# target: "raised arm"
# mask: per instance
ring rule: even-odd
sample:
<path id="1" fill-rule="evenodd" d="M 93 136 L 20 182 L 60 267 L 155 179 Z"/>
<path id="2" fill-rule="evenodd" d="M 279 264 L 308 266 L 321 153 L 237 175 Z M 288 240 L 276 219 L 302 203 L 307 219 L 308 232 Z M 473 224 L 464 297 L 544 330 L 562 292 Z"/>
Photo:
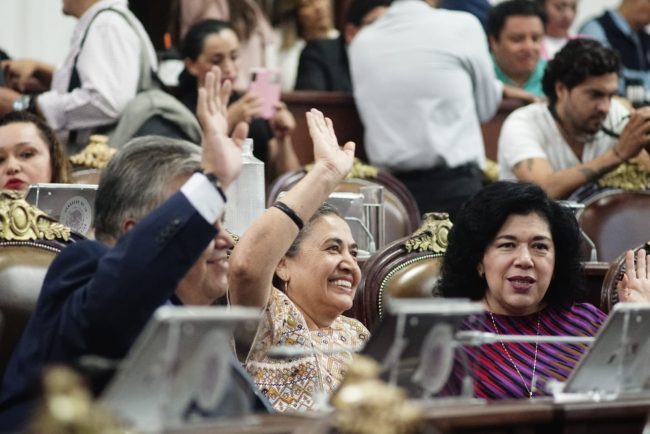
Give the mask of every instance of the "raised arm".
<path id="1" fill-rule="evenodd" d="M 206 75 L 204 86 L 198 89 L 197 117 L 202 128 L 203 135 L 201 165 L 206 173 L 215 175 L 224 186 L 228 186 L 239 174 L 241 167 L 241 151 L 243 142 L 248 133 L 248 125 L 244 122 L 238 123 L 233 130 L 231 139 L 228 136 L 227 105 L 233 84 L 227 81 L 221 86 L 221 72 L 218 67 L 214 67 Z"/>
<path id="2" fill-rule="evenodd" d="M 298 234 L 298 226 L 284 212 L 272 206 L 244 233 L 234 249 L 230 259 L 229 290 L 232 304 L 263 307 L 267 304 L 272 287 L 272 279 L 277 265 Z M 281 199 L 290 208 L 305 222 L 307 221 L 348 173 L 352 166 L 355 144 L 350 141 L 340 148 L 330 120 L 317 110 L 313 109 L 307 113 L 307 121 L 314 148 L 315 163 L 312 170 Z"/>

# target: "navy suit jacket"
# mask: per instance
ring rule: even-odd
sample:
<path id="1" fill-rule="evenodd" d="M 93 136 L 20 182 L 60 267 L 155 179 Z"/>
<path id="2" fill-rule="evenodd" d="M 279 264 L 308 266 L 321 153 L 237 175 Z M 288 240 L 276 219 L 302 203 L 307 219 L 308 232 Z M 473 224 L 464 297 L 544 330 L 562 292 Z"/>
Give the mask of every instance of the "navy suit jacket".
<path id="1" fill-rule="evenodd" d="M 7 432 L 21 428 L 29 416 L 38 392 L 42 368 L 53 363 L 75 365 L 81 356 L 89 354 L 112 359 L 122 359 L 155 310 L 170 299 L 178 284 L 217 233 L 216 228 L 205 220 L 180 191 L 141 221 L 112 248 L 94 241 L 86 241 L 69 246 L 56 257 L 49 269 L 33 314 L 9 363 L 0 392 L 0 432 Z"/>

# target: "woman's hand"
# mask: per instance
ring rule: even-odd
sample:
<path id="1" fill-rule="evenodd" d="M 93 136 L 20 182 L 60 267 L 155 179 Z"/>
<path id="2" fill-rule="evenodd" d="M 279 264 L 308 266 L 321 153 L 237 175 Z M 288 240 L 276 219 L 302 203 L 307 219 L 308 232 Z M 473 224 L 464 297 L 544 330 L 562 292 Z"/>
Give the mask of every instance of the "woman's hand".
<path id="1" fill-rule="evenodd" d="M 236 125 L 232 133 L 232 137 L 228 138 L 227 105 L 232 86 L 228 80 L 221 87 L 221 70 L 215 66 L 206 74 L 205 83 L 198 91 L 197 116 L 203 132 L 202 156 L 201 161 L 204 170 L 215 175 L 225 187 L 237 178 L 241 169 L 241 156 L 243 142 L 248 133 L 248 125 L 243 122 Z"/>
<path id="2" fill-rule="evenodd" d="M 650 255 L 646 255 L 645 249 L 641 248 L 636 254 L 636 263 L 635 262 L 635 253 L 631 250 L 626 251 L 625 260 L 626 271 L 620 284 L 618 292 L 620 301 L 625 302 L 650 302 L 650 276 L 647 274 L 650 269 Z"/>
<path id="3" fill-rule="evenodd" d="M 229 131 L 233 131 L 236 125 L 242 122 L 249 123 L 259 113 L 262 108 L 262 101 L 255 93 L 247 92 L 239 99 L 228 106 L 227 111 L 227 115 Z"/>
<path id="4" fill-rule="evenodd" d="M 313 143 L 314 156 L 316 164 L 321 163 L 325 165 L 332 173 L 338 175 L 342 180 L 346 176 L 351 169 L 354 157 L 355 143 L 350 141 L 341 148 L 336 137 L 331 120 L 325 117 L 322 112 L 312 108 L 306 115 L 309 130 Z"/>
<path id="5" fill-rule="evenodd" d="M 274 134 L 274 137 L 278 140 L 284 140 L 288 136 L 290 136 L 295 129 L 296 125 L 295 119 L 291 113 L 287 108 L 286 103 L 280 102 L 275 106 L 276 110 L 274 116 L 270 120 L 270 124 Z"/>

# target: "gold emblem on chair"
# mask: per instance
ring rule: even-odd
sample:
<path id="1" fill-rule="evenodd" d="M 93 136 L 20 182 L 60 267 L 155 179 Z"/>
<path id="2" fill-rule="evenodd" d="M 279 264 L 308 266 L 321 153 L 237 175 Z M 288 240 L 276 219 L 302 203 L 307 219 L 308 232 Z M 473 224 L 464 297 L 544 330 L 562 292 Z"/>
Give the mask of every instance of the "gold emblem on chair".
<path id="1" fill-rule="evenodd" d="M 598 182 L 598 186 L 606 188 L 614 188 L 629 191 L 645 190 L 650 188 L 650 173 L 646 171 L 642 165 L 636 159 L 632 159 L 620 165 L 614 170 L 606 174 Z"/>
<path id="2" fill-rule="evenodd" d="M 14 191 L 5 190 L 0 192 L 0 239 L 8 241 L 22 241 L 42 239 L 52 240 L 57 239 L 68 241 L 72 230 L 46 214 L 42 211 L 26 202 L 23 198 L 21 193 Z"/>
<path id="3" fill-rule="evenodd" d="M 101 135 L 92 135 L 88 144 L 85 148 L 75 155 L 69 157 L 70 162 L 74 165 L 98 169 L 103 169 L 117 151 L 116 149 L 112 148 L 108 145 L 108 137 Z"/>
<path id="4" fill-rule="evenodd" d="M 424 215 L 422 224 L 404 244 L 405 247 L 408 252 L 426 252 L 430 251 L 436 253 L 444 253 L 448 245 L 448 235 L 449 231 L 453 225 L 449 218 L 447 213 L 428 213 Z"/>

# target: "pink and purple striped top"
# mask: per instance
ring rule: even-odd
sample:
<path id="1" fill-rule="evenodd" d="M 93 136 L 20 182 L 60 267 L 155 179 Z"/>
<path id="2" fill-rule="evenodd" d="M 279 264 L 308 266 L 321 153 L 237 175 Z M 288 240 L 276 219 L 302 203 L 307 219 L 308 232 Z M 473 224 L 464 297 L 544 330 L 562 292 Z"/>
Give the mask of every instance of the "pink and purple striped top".
<path id="1" fill-rule="evenodd" d="M 513 398 L 528 398 L 531 385 L 535 355 L 535 343 L 504 343 L 510 356 L 504 351 L 501 341 L 491 344 L 464 347 L 469 360 L 470 370 L 474 379 L 474 396 L 491 400 Z M 594 336 L 606 318 L 606 314 L 591 304 L 581 303 L 568 308 L 558 308 L 548 307 L 539 312 L 540 336 Z M 587 344 L 539 343 L 535 373 L 536 380 L 533 389 L 533 397 L 548 395 L 546 385 L 549 380 L 565 381 L 575 366 L 587 349 Z M 500 335 L 537 335 L 538 313 L 520 317 L 493 314 Z M 475 330 L 496 333 L 491 317 L 487 314 L 463 325 L 463 330 Z M 457 360 L 446 392 L 458 391 L 459 380 L 464 376 L 464 371 L 456 355 Z M 517 366 L 519 374 L 513 365 L 513 361 Z"/>

